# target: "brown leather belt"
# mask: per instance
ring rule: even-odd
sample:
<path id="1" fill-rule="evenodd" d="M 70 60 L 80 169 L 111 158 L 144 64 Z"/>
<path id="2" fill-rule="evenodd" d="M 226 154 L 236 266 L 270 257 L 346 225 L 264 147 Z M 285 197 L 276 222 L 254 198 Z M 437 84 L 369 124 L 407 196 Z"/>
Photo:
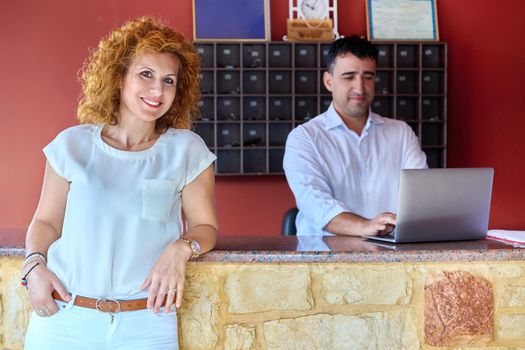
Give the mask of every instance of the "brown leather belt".
<path id="1" fill-rule="evenodd" d="M 108 313 L 116 313 L 120 312 L 142 310 L 147 308 L 147 298 L 140 299 L 126 300 L 98 299 L 80 296 L 77 295 L 74 301 L 74 305 L 77 306 L 86 308 L 95 309 L 101 312 Z M 56 291 L 52 291 L 52 297 L 56 300 L 66 302 Z M 164 299 L 162 305 L 164 306 L 166 302 L 166 299 Z"/>

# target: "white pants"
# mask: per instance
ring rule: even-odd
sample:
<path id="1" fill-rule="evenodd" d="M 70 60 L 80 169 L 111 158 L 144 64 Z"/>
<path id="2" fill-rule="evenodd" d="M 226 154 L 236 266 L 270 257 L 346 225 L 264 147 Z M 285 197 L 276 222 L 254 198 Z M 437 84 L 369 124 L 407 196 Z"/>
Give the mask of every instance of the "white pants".
<path id="1" fill-rule="evenodd" d="M 113 320 L 109 314 L 92 309 L 73 306 L 72 302 L 67 304 L 57 301 L 60 310 L 52 317 L 41 317 L 32 312 L 25 340 L 25 350 L 115 350 L 119 349 L 134 350 L 168 350 L 178 349 L 177 320 L 176 313 L 172 309 L 167 315 L 162 308 L 156 315 L 149 309 L 116 313 Z"/>

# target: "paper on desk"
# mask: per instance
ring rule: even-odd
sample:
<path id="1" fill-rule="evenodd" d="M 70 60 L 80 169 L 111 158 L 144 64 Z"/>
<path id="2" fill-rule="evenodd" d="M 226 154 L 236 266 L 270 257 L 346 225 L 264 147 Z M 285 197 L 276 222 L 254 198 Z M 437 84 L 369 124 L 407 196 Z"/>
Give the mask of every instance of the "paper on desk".
<path id="1" fill-rule="evenodd" d="M 489 230 L 487 234 L 487 238 L 497 240 L 516 245 L 521 245 L 519 246 L 525 247 L 525 231 L 503 230 Z"/>

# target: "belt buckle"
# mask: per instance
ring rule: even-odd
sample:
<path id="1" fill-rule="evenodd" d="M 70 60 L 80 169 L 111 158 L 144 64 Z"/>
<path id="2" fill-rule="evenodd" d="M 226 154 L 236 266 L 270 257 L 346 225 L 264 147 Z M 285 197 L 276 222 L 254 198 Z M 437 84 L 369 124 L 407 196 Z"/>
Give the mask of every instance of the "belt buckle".
<path id="1" fill-rule="evenodd" d="M 119 301 L 115 299 L 97 299 L 95 306 L 96 310 L 103 313 L 108 313 L 111 315 L 117 313 L 119 313 L 121 310 L 121 306 Z M 103 302 L 111 302 L 116 303 L 117 307 L 115 311 L 113 312 L 112 313 L 111 308 L 110 306 L 109 311 L 104 311 L 100 309 L 100 303 Z"/>

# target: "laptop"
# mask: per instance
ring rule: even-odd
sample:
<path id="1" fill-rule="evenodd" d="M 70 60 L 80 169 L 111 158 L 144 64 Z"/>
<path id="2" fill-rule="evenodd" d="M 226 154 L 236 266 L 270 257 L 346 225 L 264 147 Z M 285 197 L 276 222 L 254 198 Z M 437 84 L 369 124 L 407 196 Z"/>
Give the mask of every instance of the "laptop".
<path id="1" fill-rule="evenodd" d="M 367 239 L 396 243 L 448 241 L 484 239 L 487 235 L 494 169 L 490 168 L 445 168 L 443 169 L 407 169 L 401 171 L 397 212 L 397 223 L 395 229 L 388 236 L 371 236 Z"/>

